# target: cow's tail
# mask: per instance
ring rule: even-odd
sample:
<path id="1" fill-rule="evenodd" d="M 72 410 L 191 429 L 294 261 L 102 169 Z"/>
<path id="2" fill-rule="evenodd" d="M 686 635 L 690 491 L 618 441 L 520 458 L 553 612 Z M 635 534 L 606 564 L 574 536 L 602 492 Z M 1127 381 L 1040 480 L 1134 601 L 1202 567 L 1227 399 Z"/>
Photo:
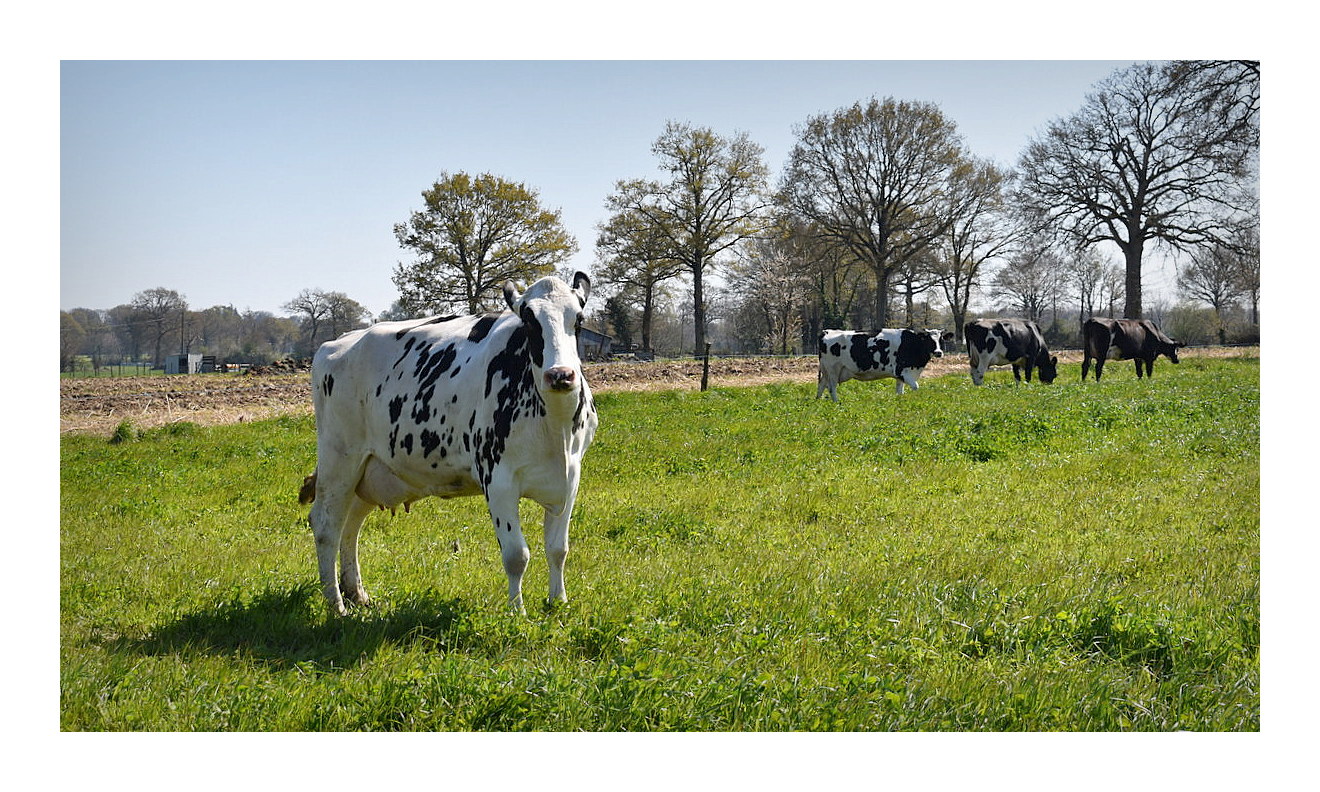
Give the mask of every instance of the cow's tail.
<path id="1" fill-rule="evenodd" d="M 305 477 L 299 492 L 299 504 L 306 505 L 312 503 L 315 499 L 316 477 L 316 471 L 314 473 Z"/>

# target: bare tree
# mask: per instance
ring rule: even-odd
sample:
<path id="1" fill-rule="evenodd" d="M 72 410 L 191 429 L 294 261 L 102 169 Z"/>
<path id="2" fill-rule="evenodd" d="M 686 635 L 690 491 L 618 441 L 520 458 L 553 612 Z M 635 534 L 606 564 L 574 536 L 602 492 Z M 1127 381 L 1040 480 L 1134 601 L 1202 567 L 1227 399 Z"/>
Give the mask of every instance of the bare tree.
<path id="1" fill-rule="evenodd" d="M 1239 62 L 1140 63 L 1117 72 L 1099 84 L 1076 115 L 1051 123 L 1042 136 L 1030 142 L 1018 165 L 1022 177 L 1016 199 L 1038 220 L 1069 239 L 1072 248 L 1098 243 L 1116 243 L 1125 259 L 1125 317 L 1142 318 L 1142 262 L 1148 244 L 1161 243 L 1185 251 L 1223 241 L 1233 225 L 1230 219 L 1244 210 L 1240 203 L 1242 182 L 1253 177 L 1258 138 L 1259 68 Z"/>
<path id="2" fill-rule="evenodd" d="M 1012 255 L 1008 257 L 1007 264 L 997 273 L 993 283 L 994 292 L 997 297 L 1007 300 L 1011 309 L 1025 319 L 1031 321 L 1040 321 L 1047 306 L 1051 305 L 1058 293 L 1063 265 L 1059 256 L 1051 247 L 1047 239 L 1036 238 L 1023 245 Z"/>
<path id="3" fill-rule="evenodd" d="M 613 203 L 616 212 L 633 213 L 645 218 L 663 239 L 669 258 L 679 261 L 692 276 L 694 349 L 700 355 L 705 343 L 708 308 L 704 280 L 707 272 L 718 265 L 720 256 L 745 238 L 759 235 L 765 223 L 767 169 L 762 160 L 763 149 L 742 132 L 725 139 L 707 128 L 672 121 L 652 146 L 668 181 L 636 180 L 618 182 Z"/>
<path id="4" fill-rule="evenodd" d="M 983 267 L 987 262 L 1002 256 L 1019 239 L 1021 226 L 1013 222 L 1006 206 L 1004 191 L 1009 175 L 989 161 L 974 160 L 970 168 L 958 171 L 958 176 L 950 181 L 951 222 L 944 236 L 937 241 L 936 254 L 933 264 L 936 281 L 949 307 L 956 336 L 961 334 L 974 290 L 980 287 Z"/>
<path id="5" fill-rule="evenodd" d="M 369 314 L 361 305 L 341 292 L 316 289 L 303 289 L 296 297 L 283 305 L 283 309 L 296 315 L 301 323 L 305 340 L 302 349 L 303 356 L 310 357 L 323 342 L 362 325 L 363 321 Z"/>
<path id="6" fill-rule="evenodd" d="M 1209 305 L 1213 310 L 1220 344 L 1226 344 L 1226 332 L 1224 322 L 1224 309 L 1236 303 L 1241 294 L 1240 267 L 1237 254 L 1230 247 L 1220 246 L 1214 248 L 1197 250 L 1193 255 L 1190 262 L 1178 272 L 1178 285 L 1185 295 Z"/>
<path id="7" fill-rule="evenodd" d="M 955 127 L 934 104 L 872 99 L 865 104 L 860 103 L 809 119 L 801 128 L 780 182 L 780 203 L 831 243 L 846 249 L 869 268 L 875 280 L 874 321 L 878 327 L 887 324 L 892 275 L 946 232 L 951 221 L 946 196 L 952 171 L 967 165 Z"/>
<path id="8" fill-rule="evenodd" d="M 787 355 L 799 334 L 803 306 L 810 289 L 809 273 L 800 258 L 801 250 L 794 243 L 794 237 L 787 233 L 764 239 L 753 240 L 741 247 L 738 260 L 730 266 L 731 284 L 741 296 L 744 311 L 754 312 L 764 330 L 764 341 L 769 352 Z"/>
<path id="9" fill-rule="evenodd" d="M 183 296 L 176 291 L 160 287 L 137 293 L 130 303 L 131 313 L 129 320 L 142 330 L 153 345 L 153 365 L 159 366 L 163 364 L 163 349 L 166 338 L 174 334 L 178 334 L 184 325 L 187 311 L 187 304 Z"/>

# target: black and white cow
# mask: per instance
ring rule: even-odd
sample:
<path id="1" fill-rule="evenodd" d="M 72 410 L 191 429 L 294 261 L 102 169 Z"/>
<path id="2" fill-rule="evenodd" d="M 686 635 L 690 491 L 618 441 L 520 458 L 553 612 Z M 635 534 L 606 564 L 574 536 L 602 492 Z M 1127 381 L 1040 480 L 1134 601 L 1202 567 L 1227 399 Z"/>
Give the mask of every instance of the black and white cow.
<path id="1" fill-rule="evenodd" d="M 1134 359 L 1137 377 L 1142 378 L 1144 362 L 1146 376 L 1151 376 L 1154 362 L 1159 355 L 1164 355 L 1174 364 L 1179 363 L 1177 349 L 1186 345 L 1170 339 L 1150 320 L 1091 318 L 1083 325 L 1084 355 L 1081 378 L 1086 381 L 1091 361 L 1095 359 L 1095 378 L 1098 382 L 1106 359 L 1125 360 Z"/>
<path id="2" fill-rule="evenodd" d="M 896 378 L 896 393 L 903 394 L 905 384 L 914 390 L 918 389 L 918 378 L 931 359 L 943 356 L 941 342 L 953 339 L 953 333 L 938 330 L 884 329 L 874 335 L 846 330 L 827 330 L 822 332 L 819 343 L 818 380 L 817 400 L 828 389 L 831 399 L 837 403 L 837 385 L 851 379 L 870 381 L 885 378 Z"/>
<path id="3" fill-rule="evenodd" d="M 971 377 L 974 384 L 980 386 L 988 369 L 996 365 L 1011 365 L 1015 381 L 1021 382 L 1023 370 L 1027 382 L 1031 382 L 1033 371 L 1037 369 L 1041 383 L 1050 384 L 1057 378 L 1057 356 L 1051 356 L 1038 326 L 1032 321 L 1010 318 L 998 319 L 979 319 L 964 324 L 964 335 L 967 345 Z"/>
<path id="4" fill-rule="evenodd" d="M 309 519 L 315 537 L 320 579 L 331 612 L 345 613 L 344 597 L 360 605 L 368 602 L 357 557 L 358 532 L 372 508 L 395 509 L 426 497 L 485 496 L 492 518 L 507 579 L 510 608 L 523 612 L 521 583 L 530 556 L 519 519 L 519 499 L 527 497 L 544 507 L 545 550 L 549 565 L 549 602 L 566 601 L 563 572 L 568 550 L 568 527 L 579 485 L 581 463 L 599 422 L 591 393 L 583 374 L 575 337 L 590 290 L 590 279 L 579 271 L 570 286 L 556 277 L 541 278 L 520 295 L 511 283 L 503 288 L 509 311 L 475 316 L 447 316 L 413 321 L 383 322 L 323 344 L 313 358 L 312 381 L 317 430 L 317 466 L 304 484 L 300 500 L 313 503 Z"/>

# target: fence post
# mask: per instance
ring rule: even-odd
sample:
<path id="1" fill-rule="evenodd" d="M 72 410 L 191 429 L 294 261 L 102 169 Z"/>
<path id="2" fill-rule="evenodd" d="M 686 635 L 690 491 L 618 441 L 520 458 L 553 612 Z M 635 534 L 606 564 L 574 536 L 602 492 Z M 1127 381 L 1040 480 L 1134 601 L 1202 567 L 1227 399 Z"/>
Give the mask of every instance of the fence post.
<path id="1" fill-rule="evenodd" d="M 711 344 L 706 342 L 705 347 L 705 355 L 703 359 L 703 367 L 700 391 L 705 392 L 708 387 L 710 352 Z"/>

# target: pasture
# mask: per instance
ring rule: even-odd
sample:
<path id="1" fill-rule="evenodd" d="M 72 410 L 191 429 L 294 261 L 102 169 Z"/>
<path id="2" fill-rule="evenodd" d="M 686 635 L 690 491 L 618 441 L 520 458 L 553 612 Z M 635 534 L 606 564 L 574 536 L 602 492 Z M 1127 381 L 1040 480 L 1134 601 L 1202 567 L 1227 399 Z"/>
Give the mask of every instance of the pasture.
<path id="1" fill-rule="evenodd" d="M 998 368 L 976 389 L 964 373 L 922 380 L 921 390 L 896 397 L 891 382 L 843 384 L 839 404 L 815 400 L 815 383 L 597 395 L 601 427 L 587 458 L 571 534 L 566 607 L 539 609 L 547 584 L 539 532 L 531 527 L 526 618 L 506 614 L 504 574 L 482 499 L 430 500 L 369 517 L 361 539 L 363 575 L 376 603 L 330 619 L 317 587 L 314 546 L 296 490 L 316 459 L 313 421 L 307 414 L 214 428 L 181 423 L 105 436 L 61 437 L 60 540 L 60 723 L 62 730 L 1035 731 L 1259 730 L 1260 726 L 1260 390 L 1257 358 L 1187 358 L 1178 367 L 1160 361 L 1153 380 L 1137 381 L 1129 365 L 1115 365 L 1101 382 L 1080 383 L 1077 364 L 1062 365 L 1056 384 L 1013 386 L 1011 373 Z M 524 503 L 524 523 L 539 525 L 539 509 Z"/>

